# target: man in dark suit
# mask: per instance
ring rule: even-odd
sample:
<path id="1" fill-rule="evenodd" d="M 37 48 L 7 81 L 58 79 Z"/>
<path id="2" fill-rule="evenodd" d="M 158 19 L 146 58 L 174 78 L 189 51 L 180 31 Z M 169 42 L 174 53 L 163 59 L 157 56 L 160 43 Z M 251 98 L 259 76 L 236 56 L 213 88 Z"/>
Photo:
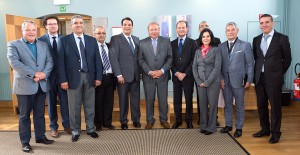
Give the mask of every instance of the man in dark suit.
<path id="1" fill-rule="evenodd" d="M 167 104 L 168 84 L 168 80 L 170 80 L 170 70 L 172 63 L 172 50 L 169 38 L 164 38 L 159 35 L 160 31 L 159 24 L 155 22 L 153 22 L 148 25 L 148 30 L 149 36 L 141 41 L 140 44 L 139 62 L 141 67 L 143 71 L 143 84 L 145 93 L 146 101 L 146 119 L 147 123 L 145 127 L 147 129 L 152 129 L 155 122 L 154 113 L 154 105 L 156 90 L 157 92 L 158 101 L 159 107 L 159 118 L 162 126 L 167 129 L 171 127 L 169 125 L 167 122 L 168 105 Z"/>
<path id="2" fill-rule="evenodd" d="M 221 77 L 221 86 L 223 90 L 224 94 L 225 104 L 224 111 L 225 115 L 226 125 L 221 131 L 221 133 L 227 133 L 232 130 L 233 123 L 232 118 L 233 109 L 232 108 L 233 102 L 233 98 L 235 103 L 236 121 L 235 125 L 236 129 L 234 136 L 236 138 L 242 136 L 242 128 L 244 123 L 245 113 L 244 102 L 245 88 L 249 87 L 253 80 L 253 75 L 254 63 L 253 54 L 250 43 L 241 40 L 237 37 L 239 30 L 236 23 L 230 22 L 226 24 L 225 32 L 228 40 L 219 45 L 219 49 L 221 53 L 222 58 Z"/>
<path id="3" fill-rule="evenodd" d="M 47 31 L 47 34 L 44 35 L 38 38 L 39 40 L 43 41 L 48 44 L 49 49 L 53 59 L 54 65 L 49 78 L 50 85 L 50 89 L 47 93 L 48 109 L 48 113 L 50 121 L 51 136 L 55 138 L 59 136 L 58 130 L 58 126 L 57 121 L 58 121 L 57 108 L 56 103 L 57 105 L 57 96 L 59 97 L 60 109 L 62 120 L 62 124 L 64 128 L 65 131 L 69 134 L 71 134 L 71 129 L 69 123 L 69 114 L 68 107 L 67 92 L 60 87 L 60 83 L 58 81 L 58 73 L 57 62 L 58 57 L 57 49 L 57 45 L 61 43 L 60 42 L 61 35 L 58 34 L 59 28 L 59 19 L 55 16 L 49 16 L 44 18 L 43 23 L 43 24 Z"/>
<path id="4" fill-rule="evenodd" d="M 83 102 L 84 109 L 86 126 L 86 130 L 87 134 L 94 138 L 98 138 L 98 134 L 96 133 L 94 128 L 95 102 L 95 88 L 101 84 L 102 76 L 102 64 L 96 39 L 90 36 L 83 34 L 84 28 L 84 23 L 82 17 L 79 15 L 74 15 L 71 19 L 71 24 L 73 33 L 61 38 L 61 42 L 58 49 L 59 57 L 58 61 L 59 81 L 61 84 L 62 89 L 67 90 L 69 107 L 69 113 L 70 125 L 72 129 L 72 143 L 78 140 L 80 135 L 81 121 L 81 106 Z"/>
<path id="5" fill-rule="evenodd" d="M 179 21 L 176 25 L 176 30 L 179 37 L 171 42 L 173 58 L 173 63 L 171 68 L 172 72 L 173 89 L 174 109 L 175 114 L 176 118 L 176 121 L 172 128 L 178 128 L 182 123 L 182 92 L 184 91 L 185 100 L 186 104 L 186 118 L 187 128 L 193 128 L 192 120 L 193 110 L 193 100 L 192 102 L 194 87 L 194 79 L 192 71 L 192 65 L 197 47 L 197 45 L 194 40 L 186 36 L 188 29 L 188 23 L 185 21 Z"/>
<path id="6" fill-rule="evenodd" d="M 113 74 L 111 65 L 109 59 L 108 55 L 109 51 L 109 44 L 105 43 L 106 35 L 106 31 L 104 27 L 100 26 L 99 26 L 95 28 L 94 33 L 94 37 L 96 38 L 99 48 L 99 53 L 101 57 L 103 64 L 103 79 L 100 86 L 95 88 L 95 115 L 94 122 L 96 127 L 96 131 L 98 131 L 102 130 L 102 126 L 111 129 L 115 129 L 115 128 L 112 124 L 112 117 L 114 98 L 115 78 Z"/>
<path id="7" fill-rule="evenodd" d="M 257 137 L 269 136 L 271 131 L 272 135 L 269 141 L 271 143 L 278 143 L 281 135 L 280 127 L 281 129 L 281 99 L 282 87 L 284 76 L 290 65 L 291 61 L 291 51 L 288 36 L 282 34 L 278 32 L 273 29 L 274 25 L 272 16 L 268 14 L 263 14 L 259 19 L 261 29 L 263 33 L 253 39 L 253 53 L 255 61 L 254 77 L 255 87 L 257 98 L 257 106 L 259 114 L 261 130 L 252 136 Z M 270 126 L 268 105 L 269 101 L 271 106 L 271 124 Z"/>
<path id="8" fill-rule="evenodd" d="M 207 22 L 206 21 L 202 21 L 199 25 L 198 29 L 199 33 L 200 34 L 203 29 L 206 29 L 204 28 L 210 29 L 210 28 Z M 215 37 L 213 39 L 213 44 L 215 45 L 219 45 L 221 42 L 219 38 Z M 199 48 L 200 46 L 200 44 L 201 38 L 197 38 L 196 41 L 196 42 L 198 46 Z M 198 106 L 199 104 L 199 99 L 198 90 L 197 92 L 197 104 Z M 198 117 L 200 117 L 200 110 L 199 105 L 197 108 L 198 113 Z M 216 125 L 219 126 L 220 126 L 220 123 L 218 121 L 218 115 L 217 118 Z M 198 125 L 200 122 L 200 118 L 198 118 L 198 123 L 197 121 Z"/>
<path id="9" fill-rule="evenodd" d="M 119 101 L 120 113 L 120 119 L 121 127 L 124 131 L 128 129 L 128 118 L 127 120 L 129 102 L 128 99 L 130 93 L 130 104 L 131 118 L 133 122 L 134 127 L 139 128 L 141 127 L 140 118 L 140 67 L 138 63 L 139 42 L 139 38 L 135 36 L 131 35 L 133 27 L 133 21 L 128 17 L 122 19 L 121 23 L 122 25 L 122 33 L 118 35 L 112 36 L 110 43 L 110 50 L 109 55 L 111 64 L 114 74 L 117 78 L 118 82 L 117 88 L 118 88 Z"/>
<path id="10" fill-rule="evenodd" d="M 18 101 L 18 105 L 20 113 L 19 116 L 19 134 L 22 145 L 22 150 L 25 152 L 31 152 L 32 149 L 29 143 L 31 138 L 31 123 L 30 114 L 33 110 L 33 116 L 34 128 L 36 143 L 51 144 L 55 141 L 51 140 L 48 140 L 45 135 L 45 119 L 44 114 L 46 93 L 49 89 L 49 84 L 48 79 L 50 75 L 53 65 L 52 58 L 46 43 L 43 42 L 36 39 L 37 35 L 37 26 L 34 21 L 28 21 L 30 20 L 22 22 L 22 38 L 18 40 L 12 41 L 7 43 L 8 48 L 7 55 L 9 63 L 13 70 L 13 93 L 16 94 Z M 6 141 L 3 138 L 2 141 Z"/>

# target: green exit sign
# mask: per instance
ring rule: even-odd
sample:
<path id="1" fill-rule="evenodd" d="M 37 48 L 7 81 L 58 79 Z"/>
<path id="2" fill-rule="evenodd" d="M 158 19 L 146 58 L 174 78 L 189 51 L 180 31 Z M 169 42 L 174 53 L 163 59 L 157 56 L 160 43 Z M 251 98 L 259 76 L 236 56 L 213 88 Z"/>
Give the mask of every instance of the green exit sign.
<path id="1" fill-rule="evenodd" d="M 60 12 L 66 12 L 66 5 L 60 5 Z"/>

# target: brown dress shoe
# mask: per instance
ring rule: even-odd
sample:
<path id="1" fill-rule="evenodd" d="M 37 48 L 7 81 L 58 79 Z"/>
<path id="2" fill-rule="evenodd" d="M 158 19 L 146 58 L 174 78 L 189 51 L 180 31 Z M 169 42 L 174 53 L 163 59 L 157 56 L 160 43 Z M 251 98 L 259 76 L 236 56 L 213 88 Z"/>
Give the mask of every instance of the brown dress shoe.
<path id="1" fill-rule="evenodd" d="M 152 129 L 152 128 L 154 124 L 152 123 L 147 123 L 145 127 L 145 129 Z"/>
<path id="2" fill-rule="evenodd" d="M 70 128 L 64 128 L 64 131 L 68 134 L 72 134 L 72 129 Z"/>
<path id="3" fill-rule="evenodd" d="M 51 131 L 51 135 L 53 138 L 57 138 L 59 135 L 58 131 L 57 130 L 53 130 Z"/>
<path id="4" fill-rule="evenodd" d="M 170 125 L 166 122 L 161 122 L 161 124 L 165 129 L 169 129 L 170 127 Z"/>

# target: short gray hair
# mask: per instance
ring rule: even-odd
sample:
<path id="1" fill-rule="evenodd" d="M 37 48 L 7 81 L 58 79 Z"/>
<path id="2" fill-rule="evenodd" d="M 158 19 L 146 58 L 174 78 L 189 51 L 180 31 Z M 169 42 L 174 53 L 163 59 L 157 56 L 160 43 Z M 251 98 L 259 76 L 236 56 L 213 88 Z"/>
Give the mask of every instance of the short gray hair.
<path id="1" fill-rule="evenodd" d="M 229 22 L 226 24 L 225 31 L 228 26 L 233 26 L 237 29 L 239 29 L 236 23 L 234 22 Z"/>
<path id="2" fill-rule="evenodd" d="M 29 23 L 33 24 L 33 26 L 34 24 L 37 29 L 37 26 L 35 22 L 36 21 L 30 20 L 24 20 L 21 26 L 22 28 L 22 30 L 24 30 L 26 25 Z"/>
<path id="3" fill-rule="evenodd" d="M 84 18 L 80 15 L 75 15 L 71 17 L 71 24 L 75 24 L 73 23 L 73 19 L 80 18 L 78 19 L 82 19 Z"/>
<path id="4" fill-rule="evenodd" d="M 149 22 L 147 29 L 149 30 L 150 25 L 157 25 L 160 30 L 160 25 L 156 22 L 151 22 L 150 24 Z"/>

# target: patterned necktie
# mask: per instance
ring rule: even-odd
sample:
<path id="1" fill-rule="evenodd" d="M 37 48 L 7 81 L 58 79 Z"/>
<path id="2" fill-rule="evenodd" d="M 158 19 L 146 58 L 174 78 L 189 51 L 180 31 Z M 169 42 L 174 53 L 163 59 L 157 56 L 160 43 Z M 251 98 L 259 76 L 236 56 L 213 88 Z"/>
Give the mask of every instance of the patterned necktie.
<path id="1" fill-rule="evenodd" d="M 53 39 L 52 46 L 53 50 L 55 53 L 56 55 L 57 50 L 57 46 L 56 37 L 52 37 Z"/>
<path id="2" fill-rule="evenodd" d="M 181 55 L 182 51 L 183 44 L 182 43 L 183 39 L 180 39 L 179 46 L 178 45 L 179 51 L 179 55 Z"/>
<path id="3" fill-rule="evenodd" d="M 261 48 L 264 56 L 266 55 L 268 47 L 268 42 L 267 41 L 270 35 L 264 35 L 263 38 L 263 40 L 261 44 Z"/>
<path id="4" fill-rule="evenodd" d="M 134 55 L 134 48 L 133 44 L 131 40 L 131 37 L 128 37 L 129 42 L 131 49 L 131 50 Z"/>
<path id="5" fill-rule="evenodd" d="M 80 52 L 82 60 L 82 69 L 84 72 L 88 72 L 88 69 L 86 57 L 86 53 L 84 45 L 82 41 L 82 38 L 80 37 L 77 38 L 81 41 L 79 42 L 80 48 Z"/>
<path id="6" fill-rule="evenodd" d="M 157 46 L 156 39 L 153 39 L 152 41 L 152 45 L 154 53 L 155 57 L 157 53 Z"/>
<path id="7" fill-rule="evenodd" d="M 228 49 L 229 56 L 233 48 L 234 44 L 234 42 L 230 42 L 229 45 L 229 51 Z"/>
<path id="8" fill-rule="evenodd" d="M 104 71 L 104 75 L 106 72 L 110 67 L 110 63 L 108 57 L 104 48 L 104 45 L 101 45 L 102 51 L 101 55 L 102 54 L 103 63 Z"/>

